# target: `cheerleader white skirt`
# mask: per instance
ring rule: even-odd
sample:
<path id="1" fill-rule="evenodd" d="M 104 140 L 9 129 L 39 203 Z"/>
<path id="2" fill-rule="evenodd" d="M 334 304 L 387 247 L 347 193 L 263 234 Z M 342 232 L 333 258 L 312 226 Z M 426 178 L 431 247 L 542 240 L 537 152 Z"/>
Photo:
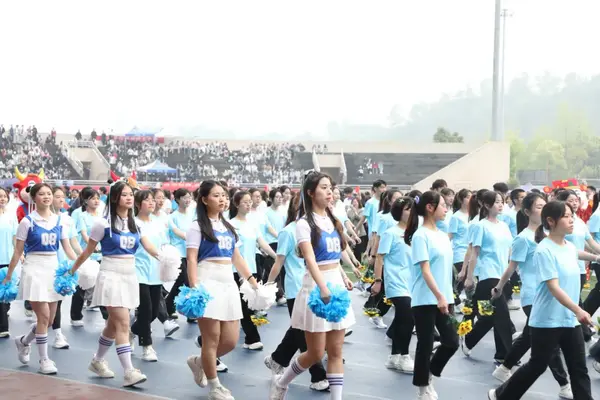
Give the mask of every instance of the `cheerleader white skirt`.
<path id="1" fill-rule="evenodd" d="M 339 322 L 335 323 L 329 322 L 322 318 L 316 316 L 310 309 L 308 305 L 308 299 L 312 291 L 317 285 L 308 271 L 307 271 L 304 276 L 301 290 L 298 293 L 295 300 L 291 320 L 291 327 L 308 332 L 327 332 L 335 330 L 344 330 L 355 324 L 355 317 L 351 306 L 345 318 Z M 321 272 L 326 282 L 330 283 L 334 286 L 339 285 L 345 287 L 343 279 L 338 268 L 331 270 L 326 270 Z"/>
<path id="2" fill-rule="evenodd" d="M 239 289 L 234 279 L 232 266 L 214 263 L 207 261 L 201 261 L 198 266 L 197 271 L 198 282 L 205 287 L 212 298 L 207 304 L 205 309 L 204 318 L 208 318 L 221 321 L 232 321 L 239 320 L 243 318 Z"/>
<path id="3" fill-rule="evenodd" d="M 135 260 L 133 257 L 124 258 L 110 257 L 104 257 L 101 264 L 94 289 L 92 299 L 91 306 L 120 307 L 126 308 L 132 310 L 138 307 L 139 303 L 139 285 L 136 273 Z"/>
<path id="4" fill-rule="evenodd" d="M 21 270 L 21 277 L 19 285 L 18 300 L 26 300 L 32 302 L 56 302 L 65 298 L 54 291 L 54 284 L 55 276 L 58 265 L 58 258 L 57 254 L 49 255 L 28 254 L 26 257 Z"/>

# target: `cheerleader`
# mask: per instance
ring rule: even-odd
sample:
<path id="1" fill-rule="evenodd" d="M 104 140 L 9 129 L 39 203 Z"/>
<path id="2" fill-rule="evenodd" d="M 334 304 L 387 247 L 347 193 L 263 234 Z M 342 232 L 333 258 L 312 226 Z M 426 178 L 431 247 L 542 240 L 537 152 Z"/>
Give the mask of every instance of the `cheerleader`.
<path id="1" fill-rule="evenodd" d="M 501 386 L 488 392 L 488 399 L 493 400 L 516 400 L 521 398 L 533 384 L 544 372 L 555 355 L 557 346 L 561 349 L 566 363 L 569 367 L 573 398 L 580 400 L 592 400 L 591 386 L 585 359 L 585 347 L 581 324 L 592 325 L 591 316 L 578 305 L 580 294 L 580 269 L 577 261 L 579 253 L 573 243 L 566 241 L 565 235 L 572 234 L 574 227 L 574 213 L 566 203 L 553 201 L 544 206 L 541 213 L 541 225 L 536 229 L 535 240 L 539 243 L 534 253 L 533 260 L 537 284 L 528 323 L 531 337 L 531 356 L 528 362 L 522 366 Z M 549 230 L 549 236 L 545 237 L 544 230 Z"/>
<path id="2" fill-rule="evenodd" d="M 331 400 L 341 400 L 343 388 L 343 368 L 342 348 L 346 329 L 356 322 L 351 307 L 345 318 L 334 324 L 316 316 L 308 306 L 308 298 L 313 289 L 318 286 L 325 301 L 330 295 L 327 284 L 342 285 L 351 290 L 353 284 L 340 270 L 341 253 L 346 247 L 342 226 L 329 209 L 329 205 L 332 199 L 332 180 L 328 175 L 311 171 L 305 179 L 302 190 L 302 205 L 305 211 L 304 217 L 298 220 L 296 227 L 297 244 L 306 265 L 307 271 L 303 279 L 302 287 L 297 296 L 292 315 L 291 327 L 305 331 L 307 346 L 307 350 L 292 361 L 282 374 L 273 376 L 270 393 L 270 400 L 281 400 L 285 398 L 288 386 L 294 378 L 322 359 L 327 348 L 327 377 L 330 386 Z"/>
<path id="3" fill-rule="evenodd" d="M 112 184 L 109 190 L 106 218 L 95 221 L 90 233 L 88 244 L 71 269 L 71 273 L 75 273 L 80 266 L 93 254 L 98 244 L 101 244 L 102 262 L 95 286 L 91 307 L 102 306 L 107 308 L 108 318 L 105 327 L 99 339 L 99 346 L 88 368 L 92 372 L 103 378 L 114 378 L 114 373 L 110 369 L 104 357 L 112 345 L 116 343 L 116 351 L 124 371 L 124 387 L 131 387 L 146 381 L 146 376 L 133 367 L 131 360 L 131 348 L 129 339 L 130 311 L 138 307 L 140 300 L 139 286 L 135 266 L 135 253 L 141 244 L 148 253 L 157 258 L 158 252 L 144 231 L 136 225 L 133 213 L 134 202 L 133 189 L 122 180 Z"/>
<path id="4" fill-rule="evenodd" d="M 455 305 L 461 304 L 460 294 L 463 288 L 463 282 L 458 280 L 458 276 L 463 268 L 465 257 L 469 245 L 468 234 L 468 208 L 469 202 L 472 196 L 471 192 L 467 189 L 461 189 L 454 198 L 453 207 L 453 213 L 449 220 L 448 229 L 448 234 L 453 246 L 453 262 L 454 266 L 453 273 L 453 286 L 455 289 Z"/>
<path id="5" fill-rule="evenodd" d="M 421 196 L 415 197 L 404 235 L 404 242 L 411 247 L 412 266 L 411 271 L 411 304 L 416 327 L 417 339 L 414 368 L 413 385 L 417 387 L 417 400 L 433 400 L 439 398 L 432 384 L 432 376 L 440 377 L 444 368 L 459 346 L 458 335 L 451 322 L 449 315 L 453 308 L 448 305 L 453 302 L 452 277 L 452 267 L 453 253 L 448 235 L 436 227 L 437 221 L 445 219 L 446 205 L 444 199 L 437 192 L 427 191 Z M 435 329 L 439 332 L 441 345 L 432 353 Z M 423 224 L 418 228 L 418 216 L 423 217 Z"/>
<path id="6" fill-rule="evenodd" d="M 269 276 L 268 282 L 274 282 L 283 266 L 286 271 L 285 282 L 288 312 L 291 318 L 296 296 L 302 287 L 302 281 L 306 271 L 303 261 L 296 253 L 296 220 L 304 215 L 304 208 L 299 206 L 300 195 L 293 197 L 290 204 L 285 228 L 280 233 L 278 237 L 277 258 Z M 289 326 L 281 342 L 273 353 L 264 359 L 265 366 L 275 374 L 282 374 L 284 370 L 290 363 L 297 351 L 306 352 L 307 346 L 304 331 Z M 329 382 L 326 378 L 326 372 L 322 362 L 318 361 L 309 368 L 311 379 L 310 390 L 323 391 L 329 389 Z"/>
<path id="7" fill-rule="evenodd" d="M 208 180 L 201 183 L 197 205 L 198 220 L 191 225 L 186 237 L 189 283 L 192 288 L 202 283 L 209 291 L 212 298 L 207 304 L 203 318 L 197 319 L 202 338 L 201 356 L 189 356 L 187 363 L 193 374 L 196 384 L 202 387 L 210 386 L 209 399 L 232 400 L 231 392 L 222 386 L 217 376 L 217 358 L 226 354 L 235 348 L 239 337 L 239 321 L 243 316 L 238 287 L 231 272 L 231 265 L 235 266 L 238 274 L 249 282 L 252 287 L 257 288 L 257 283 L 249 269 L 239 250 L 240 243 L 234 227 L 224 219 L 222 212 L 226 206 L 226 190 L 214 180 Z"/>
<path id="8" fill-rule="evenodd" d="M 70 259 L 76 259 L 75 255 L 69 244 L 67 228 L 60 216 L 52 213 L 51 208 L 53 200 L 51 187 L 44 183 L 39 183 L 31 187 L 29 194 L 37 209 L 21 220 L 16 235 L 16 246 L 7 273 L 4 283 L 8 282 L 25 249 L 26 253 L 25 260 L 22 267 L 18 298 L 29 301 L 37 319 L 27 334 L 16 338 L 15 343 L 17 348 L 19 361 L 23 364 L 28 364 L 30 357 L 30 345 L 34 338 L 38 348 L 40 368 L 39 372 L 43 374 L 57 374 L 57 369 L 55 363 L 49 359 L 47 350 L 48 340 L 47 334 L 48 330 L 54 320 L 57 304 L 62 297 L 54 291 L 54 283 L 55 273 L 58 266 L 58 259 L 59 241 Z"/>
<path id="9" fill-rule="evenodd" d="M 64 222 L 68 236 L 70 246 L 74 251 L 76 255 L 82 254 L 82 250 L 79 244 L 77 231 L 75 226 L 76 224 L 66 211 L 62 212 L 65 202 L 65 194 L 62 188 L 56 186 L 53 190 L 53 205 L 52 209 L 55 214 L 60 215 Z M 52 326 L 55 335 L 54 340 L 53 347 L 57 349 L 68 349 L 69 345 L 64 334 L 62 333 L 61 324 L 61 319 L 62 315 L 61 311 L 62 305 L 62 300 L 58 301 L 58 302 L 54 320 Z M 61 244 L 58 253 L 58 259 L 60 263 L 68 259 L 68 258 Z"/>
<path id="10" fill-rule="evenodd" d="M 82 191 L 80 196 L 81 206 L 78 213 L 73 213 L 76 219 L 76 230 L 79 236 L 79 246 L 85 249 L 88 245 L 90 232 L 96 221 L 100 219 L 99 213 L 100 201 L 100 193 L 93 189 L 87 188 Z M 86 301 L 86 291 L 77 285 L 76 291 L 72 297 L 70 311 L 71 325 L 74 327 L 82 327 L 84 324 L 82 311 Z M 93 256 L 95 260 L 99 261 L 99 252 L 96 251 Z M 88 293 L 92 293 L 94 289 L 90 289 Z"/>
<path id="11" fill-rule="evenodd" d="M 277 256 L 274 250 L 263 237 L 258 225 L 247 218 L 251 207 L 252 201 L 249 193 L 245 191 L 239 191 L 234 196 L 229 211 L 230 218 L 229 222 L 235 228 L 240 243 L 239 250 L 242 257 L 246 262 L 251 274 L 258 280 L 258 278 L 255 253 L 256 254 L 257 246 L 274 260 Z M 243 348 L 250 350 L 262 350 L 264 346 L 261 342 L 260 335 L 257 328 L 251 320 L 252 311 L 248 308 L 248 303 L 241 298 L 242 311 L 243 315 L 241 322 L 242 328 L 245 334 L 245 338 Z M 240 277 L 234 269 L 234 277 L 236 282 L 240 282 Z"/>
<path id="12" fill-rule="evenodd" d="M 492 289 L 497 285 L 508 264 L 512 240 L 512 236 L 507 225 L 498 219 L 498 215 L 503 211 L 504 200 L 501 194 L 493 191 L 487 191 L 481 198 L 480 222 L 473 227 L 471 261 L 468 266 L 467 281 L 473 282 L 473 276 L 477 276 L 478 280 L 473 297 L 474 307 L 481 301 L 491 301 L 494 307 L 492 316 L 478 315 L 478 319 L 471 332 L 467 334 L 461 342 L 463 352 L 466 356 L 470 356 L 471 349 L 494 327 L 495 352 L 494 359 L 501 364 L 512 345 L 511 322 L 507 302 L 504 295 L 492 300 L 491 295 Z"/>
<path id="13" fill-rule="evenodd" d="M 193 209 L 189 208 L 193 197 L 187 189 L 181 188 L 174 191 L 174 197 L 177 208 L 169 217 L 169 229 L 170 243 L 179 250 L 181 258 L 181 271 L 165 300 L 167 307 L 167 311 L 172 319 L 177 319 L 174 300 L 179 293 L 179 288 L 183 285 L 188 285 L 188 280 L 186 250 L 186 233 L 192 224 L 193 218 Z M 187 319 L 189 323 L 194 323 L 194 320 Z"/>
<path id="14" fill-rule="evenodd" d="M 7 205 L 10 201 L 9 192 L 0 186 L 0 268 L 8 268 L 12 254 L 13 254 L 16 239 L 15 236 L 17 232 L 18 223 L 15 215 L 8 212 L 7 209 Z M 10 303 L 0 303 L 0 338 L 9 338 L 9 325 L 8 312 L 10 308 Z"/>
<path id="15" fill-rule="evenodd" d="M 395 305 L 395 314 L 390 329 L 389 335 L 392 339 L 392 352 L 385 364 L 386 368 L 395 369 L 407 373 L 414 373 L 414 362 L 409 353 L 409 349 L 414 323 L 411 306 L 410 287 L 411 249 L 404 241 L 404 234 L 413 204 L 413 198 L 404 197 L 395 201 L 391 209 L 391 216 L 399 223 L 381 233 L 378 249 L 374 275 L 376 280 L 371 288 L 372 295 L 377 295 L 382 289 L 384 284 L 386 297 Z"/>

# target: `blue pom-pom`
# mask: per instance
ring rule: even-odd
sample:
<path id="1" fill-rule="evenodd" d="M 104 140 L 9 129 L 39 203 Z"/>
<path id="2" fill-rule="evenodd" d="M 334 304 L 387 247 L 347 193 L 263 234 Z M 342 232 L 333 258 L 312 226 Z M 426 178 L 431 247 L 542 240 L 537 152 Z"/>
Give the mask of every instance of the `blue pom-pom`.
<path id="1" fill-rule="evenodd" d="M 18 287 L 14 278 L 14 276 L 7 284 L 2 284 L 2 283 L 6 277 L 8 269 L 3 267 L 0 271 L 0 303 L 8 303 L 16 299 L 18 292 Z"/>
<path id="2" fill-rule="evenodd" d="M 78 275 L 76 272 L 73 276 L 69 273 L 72 263 L 68 261 L 63 261 L 60 265 L 56 271 L 55 279 L 54 284 L 54 290 L 62 296 L 69 296 L 74 294 L 75 292 L 78 280 Z"/>
<path id="3" fill-rule="evenodd" d="M 199 287 L 191 288 L 181 285 L 179 294 L 174 299 L 177 311 L 189 319 L 198 319 L 203 317 L 207 304 L 212 298 L 206 289 L 201 284 Z"/>
<path id="4" fill-rule="evenodd" d="M 347 289 L 340 285 L 333 286 L 331 283 L 327 283 L 327 287 L 331 294 L 329 301 L 326 305 L 321 298 L 321 293 L 320 289 L 317 285 L 309 295 L 308 306 L 315 315 L 328 321 L 328 322 L 337 323 L 343 320 L 346 316 L 350 307 L 351 299 Z"/>

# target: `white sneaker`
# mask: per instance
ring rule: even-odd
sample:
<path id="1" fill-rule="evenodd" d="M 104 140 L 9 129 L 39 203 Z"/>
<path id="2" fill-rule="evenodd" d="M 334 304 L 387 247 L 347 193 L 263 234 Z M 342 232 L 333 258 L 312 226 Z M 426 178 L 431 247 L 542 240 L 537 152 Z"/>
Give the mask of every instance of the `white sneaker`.
<path id="1" fill-rule="evenodd" d="M 512 336 L 512 340 L 513 342 L 519 338 L 521 336 L 522 332 L 515 332 Z"/>
<path id="2" fill-rule="evenodd" d="M 84 324 L 83 320 L 71 320 L 71 325 L 74 327 L 83 327 L 84 325 Z"/>
<path id="3" fill-rule="evenodd" d="M 594 337 L 591 337 L 589 341 L 585 342 L 586 348 L 586 352 L 589 357 L 589 351 L 592 346 L 598 341 L 598 339 Z"/>
<path id="4" fill-rule="evenodd" d="M 219 358 L 217 358 L 217 362 L 216 369 L 218 373 L 224 373 L 228 371 L 228 369 L 227 365 L 222 362 Z"/>
<path id="5" fill-rule="evenodd" d="M 570 383 L 560 387 L 559 396 L 560 398 L 570 400 L 574 399 Z"/>
<path id="6" fill-rule="evenodd" d="M 490 389 L 488 392 L 488 400 L 497 400 L 496 393 L 496 389 Z"/>
<path id="7" fill-rule="evenodd" d="M 193 374 L 195 383 L 202 388 L 206 387 L 208 383 L 207 378 L 203 370 L 200 356 L 190 356 L 187 360 L 188 367 L 189 367 Z"/>
<path id="8" fill-rule="evenodd" d="M 39 365 L 40 363 L 40 367 L 38 372 L 45 375 L 53 375 L 57 373 L 57 369 L 55 364 L 52 360 L 48 359 L 43 359 L 45 360 L 40 360 Z"/>
<path id="9" fill-rule="evenodd" d="M 593 361 L 592 364 L 593 367 L 596 372 L 600 373 L 600 362 L 596 361 Z"/>
<path id="10" fill-rule="evenodd" d="M 347 328 L 345 331 L 345 337 L 347 337 L 351 335 L 352 335 L 353 331 L 351 328 Z"/>
<path id="11" fill-rule="evenodd" d="M 427 390 L 422 392 L 420 387 L 417 390 L 417 400 L 436 400 L 436 398 L 433 393 L 432 394 L 429 390 L 429 387 L 427 387 Z"/>
<path id="12" fill-rule="evenodd" d="M 54 340 L 53 347 L 57 349 L 67 349 L 69 348 L 69 344 L 67 341 L 65 335 L 60 332 L 61 333 L 56 333 Z"/>
<path id="13" fill-rule="evenodd" d="M 34 314 L 32 310 L 25 310 L 25 312 L 24 313 L 27 318 L 33 318 Z"/>
<path id="14" fill-rule="evenodd" d="M 400 355 L 398 354 L 394 355 L 389 355 L 385 363 L 384 364 L 385 367 L 389 369 L 396 369 L 397 363 L 398 365 L 399 360 L 398 360 Z"/>
<path id="15" fill-rule="evenodd" d="M 153 348 L 152 346 L 144 346 L 143 349 L 142 361 L 153 362 L 157 362 L 158 360 L 156 352 Z"/>
<path id="16" fill-rule="evenodd" d="M 430 395 L 432 399 L 437 400 L 438 400 L 438 396 L 439 397 L 433 386 L 431 382 L 431 376 L 430 378 L 430 383 L 427 390 Z"/>
<path id="17" fill-rule="evenodd" d="M 471 350 L 467 348 L 464 337 L 461 336 L 459 340 L 460 340 L 460 346 L 462 351 L 465 356 L 470 357 L 471 353 Z"/>
<path id="18" fill-rule="evenodd" d="M 408 373 L 412 374 L 414 371 L 414 361 L 409 354 L 405 354 L 407 355 L 399 355 L 395 368 L 400 371 L 404 373 Z"/>
<path id="19" fill-rule="evenodd" d="M 310 385 L 310 389 L 316 391 L 320 391 L 320 392 L 328 390 L 330 386 L 329 383 L 330 382 L 326 379 L 321 381 L 312 383 Z"/>
<path id="20" fill-rule="evenodd" d="M 21 340 L 24 338 L 24 334 L 23 336 L 17 337 L 15 340 L 15 344 L 17 348 L 19 361 L 23 364 L 28 364 L 30 360 L 30 357 L 31 347 L 32 346 L 23 344 Z"/>
<path id="21" fill-rule="evenodd" d="M 387 326 L 383 321 L 382 317 L 378 316 L 374 317 L 369 318 L 369 322 L 371 322 L 376 328 L 381 329 L 386 329 L 387 327 Z"/>
<path id="22" fill-rule="evenodd" d="M 511 310 L 518 310 L 521 308 L 519 302 L 516 300 L 509 300 L 508 303 L 508 309 Z"/>
<path id="23" fill-rule="evenodd" d="M 283 374 L 284 368 L 283 366 L 276 362 L 272 359 L 271 355 L 265 357 L 264 362 L 265 366 L 275 375 L 279 375 Z"/>
<path id="24" fill-rule="evenodd" d="M 228 389 L 221 385 L 220 385 L 216 387 L 212 389 L 211 389 L 208 395 L 208 400 L 235 400 L 231 393 Z"/>
<path id="25" fill-rule="evenodd" d="M 510 370 L 503 365 L 499 365 L 494 371 L 491 375 L 498 380 L 503 383 L 507 381 L 511 377 L 512 373 L 511 370 Z"/>
<path id="26" fill-rule="evenodd" d="M 432 346 L 432 352 L 434 352 L 441 346 L 441 342 L 437 341 L 434 341 L 433 345 Z"/>
<path id="27" fill-rule="evenodd" d="M 105 379 L 114 378 L 115 374 L 109 367 L 107 361 L 103 359 L 101 360 L 96 360 L 94 357 L 88 366 L 88 370 L 94 373 L 100 377 Z"/>
<path id="28" fill-rule="evenodd" d="M 283 297 L 281 297 L 281 298 L 277 300 L 277 305 L 279 306 L 283 306 L 287 304 L 287 299 Z"/>
<path id="29" fill-rule="evenodd" d="M 281 377 L 281 375 L 273 375 L 271 381 L 269 397 L 269 400 L 284 400 L 286 397 L 287 392 L 288 388 L 279 386 L 278 383 Z"/>
<path id="30" fill-rule="evenodd" d="M 174 321 L 170 320 L 166 320 L 164 324 L 163 323 L 164 333 L 165 337 L 169 337 L 174 333 L 180 328 L 178 324 Z"/>
<path id="31" fill-rule="evenodd" d="M 130 369 L 126 371 L 125 372 L 123 387 L 131 387 L 142 383 L 146 381 L 147 377 L 143 374 L 142 374 L 140 370 L 136 369 Z"/>
<path id="32" fill-rule="evenodd" d="M 3 331 L 1 332 L 0 333 L 0 338 L 8 338 L 10 335 L 11 334 L 7 331 Z"/>
<path id="33" fill-rule="evenodd" d="M 254 342 L 256 343 L 248 344 L 244 343 L 243 348 L 246 349 L 251 350 L 258 351 L 262 350 L 264 346 L 263 345 L 261 342 Z"/>

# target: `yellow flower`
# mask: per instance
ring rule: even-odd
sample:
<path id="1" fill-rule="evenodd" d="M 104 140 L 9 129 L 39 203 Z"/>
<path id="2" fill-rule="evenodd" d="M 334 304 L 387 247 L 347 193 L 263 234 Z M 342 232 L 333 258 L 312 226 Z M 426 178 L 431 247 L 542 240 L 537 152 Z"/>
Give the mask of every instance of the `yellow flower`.
<path id="1" fill-rule="evenodd" d="M 369 316 L 370 317 L 375 317 L 379 316 L 379 310 L 376 308 L 365 308 L 363 311 L 365 315 Z"/>
<path id="2" fill-rule="evenodd" d="M 520 293 L 520 287 L 518 286 L 514 286 L 513 289 L 513 293 Z"/>
<path id="3" fill-rule="evenodd" d="M 374 283 L 374 278 L 368 277 L 363 277 L 361 278 L 362 282 L 372 284 L 370 283 Z"/>
<path id="4" fill-rule="evenodd" d="M 367 267 L 364 265 L 360 265 L 358 268 L 359 271 L 363 271 L 366 270 Z"/>
<path id="5" fill-rule="evenodd" d="M 585 289 L 590 289 L 590 287 L 591 287 L 589 283 L 585 283 L 583 287 Z"/>
<path id="6" fill-rule="evenodd" d="M 466 316 L 471 315 L 473 313 L 473 309 L 469 307 L 465 306 L 463 306 L 461 310 L 462 314 Z"/>
<path id="7" fill-rule="evenodd" d="M 465 321 L 461 322 L 458 328 L 457 332 L 459 336 L 464 336 L 472 331 L 472 321 L 470 320 Z"/>
<path id="8" fill-rule="evenodd" d="M 383 298 L 385 299 L 383 300 L 384 304 L 391 306 L 393 305 L 392 301 L 387 298 Z"/>
<path id="9" fill-rule="evenodd" d="M 478 309 L 479 315 L 484 316 L 489 316 L 493 315 L 494 311 L 493 310 L 494 308 L 490 301 L 478 301 Z"/>
<path id="10" fill-rule="evenodd" d="M 263 325 L 268 324 L 270 323 L 268 319 L 264 317 L 260 317 L 255 315 L 251 315 L 251 320 L 255 326 L 259 327 Z"/>

